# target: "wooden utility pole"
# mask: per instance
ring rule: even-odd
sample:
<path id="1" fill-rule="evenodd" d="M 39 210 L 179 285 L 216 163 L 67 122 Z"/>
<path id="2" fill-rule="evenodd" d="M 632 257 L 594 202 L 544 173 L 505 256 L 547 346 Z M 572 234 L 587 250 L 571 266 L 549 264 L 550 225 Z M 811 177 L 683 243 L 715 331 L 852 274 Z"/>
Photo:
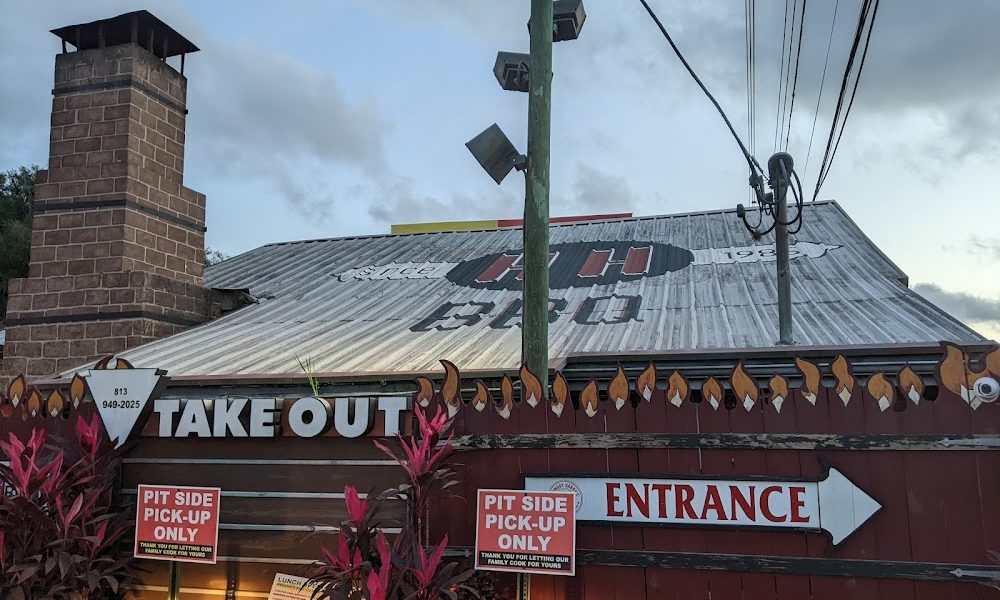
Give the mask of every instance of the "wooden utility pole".
<path id="1" fill-rule="evenodd" d="M 522 359 L 541 380 L 543 395 L 548 391 L 549 222 L 549 193 L 553 12 L 553 0 L 531 0 L 528 124 L 526 190 L 523 233 L 524 261 L 523 315 L 522 326 Z"/>

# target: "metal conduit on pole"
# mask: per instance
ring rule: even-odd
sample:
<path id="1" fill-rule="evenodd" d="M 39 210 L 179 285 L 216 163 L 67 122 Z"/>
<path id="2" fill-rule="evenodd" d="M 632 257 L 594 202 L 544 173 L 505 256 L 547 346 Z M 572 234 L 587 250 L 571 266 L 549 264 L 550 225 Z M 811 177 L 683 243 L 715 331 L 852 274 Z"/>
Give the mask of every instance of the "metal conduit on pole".
<path id="1" fill-rule="evenodd" d="M 523 238 L 525 264 L 524 269 L 522 345 L 522 359 L 541 380 L 542 390 L 548 390 L 549 217 L 549 192 L 553 11 L 553 0 L 532 0 L 530 20 L 530 45 L 527 162 Z"/>

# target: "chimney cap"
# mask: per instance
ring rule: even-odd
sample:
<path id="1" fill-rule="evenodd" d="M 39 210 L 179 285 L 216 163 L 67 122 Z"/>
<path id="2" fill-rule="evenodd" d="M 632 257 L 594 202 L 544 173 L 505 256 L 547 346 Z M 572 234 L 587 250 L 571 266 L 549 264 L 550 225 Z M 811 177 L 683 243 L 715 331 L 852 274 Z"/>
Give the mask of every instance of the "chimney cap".
<path id="1" fill-rule="evenodd" d="M 82 24 L 65 26 L 50 31 L 65 42 L 72 44 L 78 51 L 96 48 L 135 43 L 145 48 L 161 59 L 169 57 L 198 51 L 200 49 L 172 28 L 146 10 L 141 10 L 123 14 L 113 17 Z"/>

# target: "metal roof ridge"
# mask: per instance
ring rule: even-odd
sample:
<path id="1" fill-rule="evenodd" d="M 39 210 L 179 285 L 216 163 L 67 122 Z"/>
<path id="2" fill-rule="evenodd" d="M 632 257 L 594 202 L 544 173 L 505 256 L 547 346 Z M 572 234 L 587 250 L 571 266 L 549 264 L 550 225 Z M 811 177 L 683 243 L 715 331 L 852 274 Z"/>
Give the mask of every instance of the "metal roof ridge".
<path id="1" fill-rule="evenodd" d="M 418 236 L 423 235 L 462 234 L 523 229 L 519 226 L 511 226 L 486 229 L 477 229 L 454 231 L 374 234 L 364 235 L 353 235 L 336 237 L 307 239 L 268 243 L 258 247 L 260 248 L 309 243 L 345 241 L 352 240 Z M 593 221 L 549 224 L 551 228 L 578 227 L 601 223 L 639 221 L 712 215 L 717 214 L 736 213 L 735 207 L 725 209 L 718 209 L 667 214 L 636 216 L 626 218 L 597 220 Z M 813 206 L 829 204 L 834 204 L 843 211 L 834 199 L 820 200 L 804 203 L 805 206 Z"/>

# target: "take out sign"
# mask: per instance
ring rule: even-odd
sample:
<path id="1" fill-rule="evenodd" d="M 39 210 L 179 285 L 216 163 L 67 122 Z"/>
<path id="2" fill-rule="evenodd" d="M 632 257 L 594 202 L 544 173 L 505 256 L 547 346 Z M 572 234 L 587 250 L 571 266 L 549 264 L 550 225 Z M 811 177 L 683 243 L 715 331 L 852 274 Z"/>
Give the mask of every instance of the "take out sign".
<path id="1" fill-rule="evenodd" d="M 480 570 L 502 571 L 553 575 L 575 575 L 575 517 L 574 498 L 573 493 L 546 491 L 496 490 L 479 489 L 478 494 L 477 529 L 475 552 L 475 569 Z"/>

